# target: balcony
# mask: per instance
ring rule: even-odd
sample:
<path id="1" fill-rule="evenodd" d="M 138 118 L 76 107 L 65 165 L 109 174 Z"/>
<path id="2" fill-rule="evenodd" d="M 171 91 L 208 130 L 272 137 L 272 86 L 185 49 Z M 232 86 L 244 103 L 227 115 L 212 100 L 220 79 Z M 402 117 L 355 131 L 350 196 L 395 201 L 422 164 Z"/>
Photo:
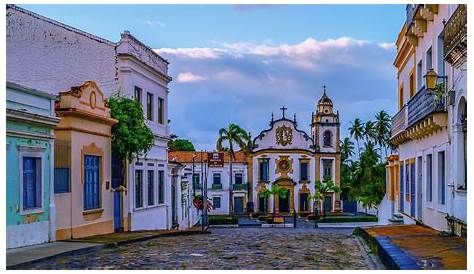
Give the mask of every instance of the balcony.
<path id="1" fill-rule="evenodd" d="M 402 109 L 396 114 L 392 117 L 391 130 L 391 135 L 392 137 L 402 132 L 406 129 L 407 125 L 407 105 L 404 105 Z"/>
<path id="2" fill-rule="evenodd" d="M 248 187 L 248 185 L 246 182 L 245 184 L 241 183 L 242 184 L 233 184 L 233 190 L 236 191 L 247 191 Z"/>
<path id="3" fill-rule="evenodd" d="M 422 87 L 410 100 L 407 105 L 408 112 L 407 127 L 411 127 L 425 118 L 431 114 L 436 113 L 441 113 L 446 112 L 446 97 L 444 96 L 437 97 L 434 93 L 427 90 L 426 88 Z"/>
<path id="4" fill-rule="evenodd" d="M 456 10 L 449 19 L 446 24 L 444 30 L 444 51 L 445 55 L 444 57 L 446 61 L 458 69 L 467 59 L 467 9 L 465 4 L 459 4 Z"/>
<path id="5" fill-rule="evenodd" d="M 434 21 L 434 15 L 438 14 L 438 4 L 408 4 L 406 8 L 406 26 L 407 30 L 406 35 L 410 43 L 414 46 L 418 46 L 418 39 L 423 37 L 425 32 L 427 31 L 427 21 Z"/>
<path id="6" fill-rule="evenodd" d="M 221 190 L 222 188 L 222 184 L 218 183 L 219 184 L 215 184 L 213 183 L 211 187 L 211 189 L 216 190 Z"/>

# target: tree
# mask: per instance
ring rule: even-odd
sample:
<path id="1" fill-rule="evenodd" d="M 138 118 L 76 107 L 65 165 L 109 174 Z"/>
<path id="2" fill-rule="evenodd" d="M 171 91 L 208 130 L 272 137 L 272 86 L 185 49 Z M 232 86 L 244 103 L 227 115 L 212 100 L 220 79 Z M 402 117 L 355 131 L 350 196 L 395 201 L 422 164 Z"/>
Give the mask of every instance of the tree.
<path id="1" fill-rule="evenodd" d="M 273 184 L 270 189 L 266 189 L 260 192 L 258 196 L 268 198 L 269 196 L 273 196 L 273 219 L 275 216 L 276 208 L 275 203 L 276 199 L 275 199 L 277 196 L 282 198 L 286 198 L 287 193 L 288 195 L 288 191 L 286 188 L 278 186 L 279 185 Z"/>
<path id="2" fill-rule="evenodd" d="M 315 185 L 315 194 L 311 196 L 315 201 L 321 205 L 323 216 L 325 216 L 325 209 L 321 202 L 325 200 L 324 199 L 328 193 L 338 193 L 340 192 L 340 188 L 333 183 L 330 177 L 331 176 L 325 176 L 323 180 L 324 181 L 316 180 Z"/>
<path id="3" fill-rule="evenodd" d="M 183 139 L 175 139 L 169 141 L 168 144 L 169 151 L 195 151 L 194 145 L 189 140 Z"/>
<path id="4" fill-rule="evenodd" d="M 375 140 L 376 136 L 375 131 L 374 122 L 370 121 L 365 122 L 364 125 L 363 129 L 364 135 L 366 142 L 367 143 L 369 143 L 371 141 Z"/>
<path id="5" fill-rule="evenodd" d="M 230 158 L 230 173 L 229 196 L 229 208 L 231 213 L 233 213 L 233 206 L 232 199 L 233 201 L 232 190 L 233 185 L 232 166 L 233 162 L 235 159 L 235 152 L 234 148 L 236 146 L 245 151 L 249 150 L 248 146 L 250 138 L 246 131 L 239 126 L 235 124 L 231 124 L 226 128 L 221 128 L 219 131 L 219 136 L 217 140 L 216 147 L 217 151 L 228 151 Z"/>
<path id="6" fill-rule="evenodd" d="M 387 156 L 387 151 L 388 141 L 390 137 L 391 125 L 391 121 L 389 116 L 387 112 L 383 110 L 381 110 L 376 114 L 375 119 L 374 129 L 375 131 L 376 141 L 380 147 L 381 149 L 381 155 L 382 153 L 382 147 L 385 151 L 385 155 Z M 382 154 L 381 156 L 381 161 L 382 159 Z"/>
<path id="7" fill-rule="evenodd" d="M 132 99 L 117 94 L 110 97 L 108 101 L 110 108 L 111 117 L 118 120 L 117 124 L 113 125 L 112 130 L 112 144 L 113 150 L 119 154 L 121 158 L 130 162 L 134 158 L 149 151 L 154 146 L 154 136 L 152 131 L 146 125 L 142 108 L 138 102 Z"/>
<path id="8" fill-rule="evenodd" d="M 350 138 L 347 137 L 340 141 L 340 145 L 341 157 L 342 162 L 344 162 L 354 155 L 354 145 Z"/>
<path id="9" fill-rule="evenodd" d="M 352 137 L 356 140 L 357 144 L 358 152 L 359 158 L 360 156 L 360 148 L 359 141 L 362 137 L 363 139 L 364 133 L 363 124 L 359 118 L 356 118 L 352 123 L 350 128 L 349 129 L 351 137 Z"/>

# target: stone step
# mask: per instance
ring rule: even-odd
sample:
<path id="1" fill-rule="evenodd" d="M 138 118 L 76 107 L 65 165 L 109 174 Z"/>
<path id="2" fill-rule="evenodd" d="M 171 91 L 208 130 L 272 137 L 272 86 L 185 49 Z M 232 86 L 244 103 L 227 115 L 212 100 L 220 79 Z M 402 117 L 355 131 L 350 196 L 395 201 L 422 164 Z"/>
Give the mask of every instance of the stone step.
<path id="1" fill-rule="evenodd" d="M 394 218 L 391 218 L 387 220 L 391 222 L 394 223 L 403 223 L 403 219 Z"/>
<path id="2" fill-rule="evenodd" d="M 393 214 L 393 216 L 394 218 L 403 219 L 403 216 L 401 214 L 397 213 Z"/>

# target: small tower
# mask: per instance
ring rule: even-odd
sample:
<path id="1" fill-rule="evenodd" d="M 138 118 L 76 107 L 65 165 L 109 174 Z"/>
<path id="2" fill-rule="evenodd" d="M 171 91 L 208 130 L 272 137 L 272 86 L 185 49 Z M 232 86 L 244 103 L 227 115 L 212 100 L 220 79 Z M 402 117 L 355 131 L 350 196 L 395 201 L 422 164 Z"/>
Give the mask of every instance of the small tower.
<path id="1" fill-rule="evenodd" d="M 333 103 L 326 93 L 326 86 L 323 86 L 323 93 L 321 97 L 318 101 L 316 107 L 316 112 L 312 116 L 311 131 L 313 140 L 314 140 L 316 149 L 322 152 L 339 152 L 339 130 L 340 132 L 339 114 L 338 112 L 334 113 L 333 107 Z"/>

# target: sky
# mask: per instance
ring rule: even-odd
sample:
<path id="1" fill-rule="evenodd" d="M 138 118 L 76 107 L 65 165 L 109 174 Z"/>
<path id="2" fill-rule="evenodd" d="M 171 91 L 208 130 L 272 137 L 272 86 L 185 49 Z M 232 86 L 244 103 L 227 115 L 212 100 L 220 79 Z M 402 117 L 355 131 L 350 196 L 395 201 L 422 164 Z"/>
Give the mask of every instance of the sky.
<path id="1" fill-rule="evenodd" d="M 385 110 L 392 116 L 396 111 L 396 73 L 393 63 L 396 52 L 394 43 L 405 19 L 405 5 L 19 5 L 40 14 L 112 41 L 119 41 L 121 31 L 127 30 L 170 62 L 169 69 L 171 77 L 168 114 L 172 133 L 193 142 L 197 149 L 214 149 L 219 129 L 233 123 L 238 124 L 255 136 L 268 127 L 272 111 L 278 119 L 281 115 L 281 106 L 287 106 L 287 116 L 296 115 L 299 128 L 310 133 L 311 114 L 322 93 L 322 86 L 326 85 L 327 91 L 340 115 L 341 123 L 341 138 L 347 137 L 351 121 L 358 117 L 364 121 L 374 118 L 376 111 Z"/>

